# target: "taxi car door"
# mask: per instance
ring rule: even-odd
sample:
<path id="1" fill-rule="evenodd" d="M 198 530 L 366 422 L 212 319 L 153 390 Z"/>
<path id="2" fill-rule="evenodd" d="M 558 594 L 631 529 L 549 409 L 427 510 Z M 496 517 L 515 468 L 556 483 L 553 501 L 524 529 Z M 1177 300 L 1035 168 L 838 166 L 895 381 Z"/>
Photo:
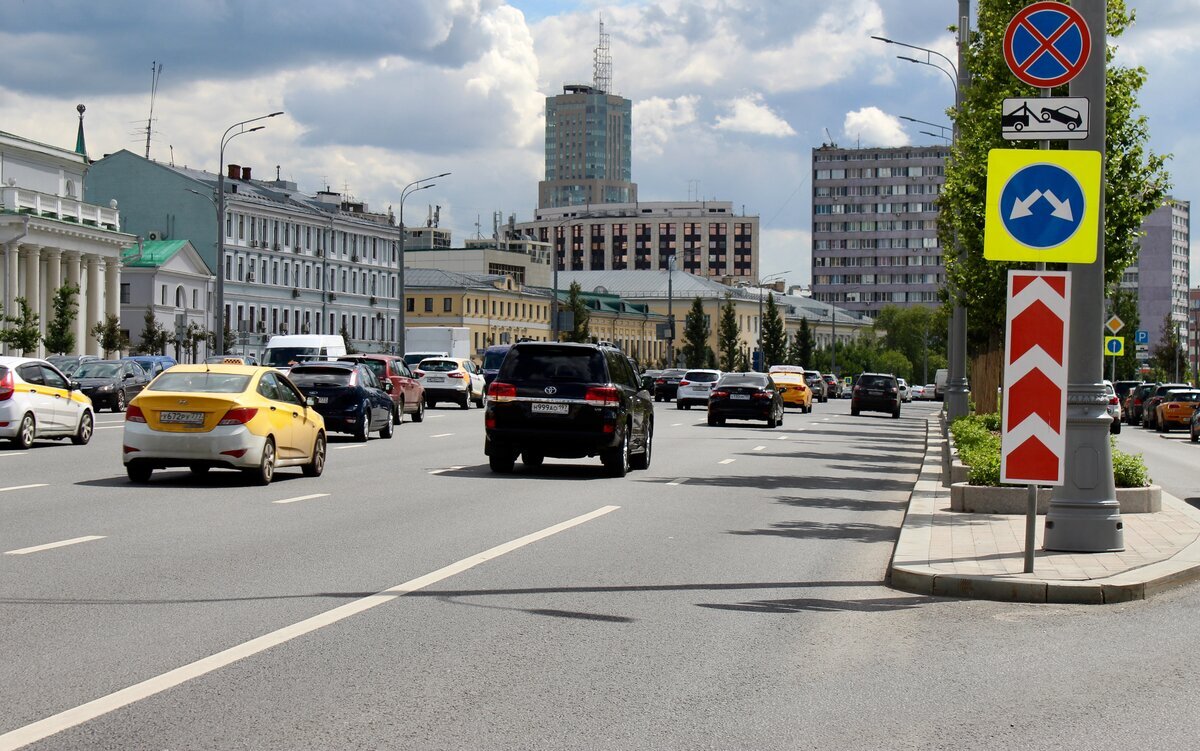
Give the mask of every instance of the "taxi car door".
<path id="1" fill-rule="evenodd" d="M 291 407 L 293 434 L 293 442 L 296 448 L 296 457 L 311 458 L 320 427 L 313 417 L 318 414 L 308 406 L 305 397 L 284 377 L 277 374 L 273 374 L 277 381 L 277 387 L 280 400 Z"/>
<path id="2" fill-rule="evenodd" d="M 291 459 L 297 456 L 294 425 L 295 421 L 293 406 L 281 399 L 280 386 L 274 373 L 268 372 L 261 377 L 256 392 L 268 401 L 266 407 L 269 416 L 271 433 L 275 436 L 277 456 L 281 459 Z"/>
<path id="3" fill-rule="evenodd" d="M 16 392 L 22 396 L 22 401 L 28 410 L 33 413 L 36 427 L 40 434 L 60 430 L 54 404 L 55 400 L 45 385 L 43 372 L 39 363 L 32 362 L 20 365 L 16 369 L 17 374 L 24 382 L 16 386 Z"/>
<path id="4" fill-rule="evenodd" d="M 84 410 L 82 402 L 74 399 L 66 377 L 52 367 L 45 365 L 41 365 L 45 390 L 53 399 L 55 430 L 70 431 L 79 425 L 80 419 Z"/>
<path id="5" fill-rule="evenodd" d="M 464 362 L 464 367 L 469 375 L 470 381 L 470 393 L 474 395 L 482 395 L 485 391 L 485 380 L 481 370 L 473 361 L 468 360 Z"/>

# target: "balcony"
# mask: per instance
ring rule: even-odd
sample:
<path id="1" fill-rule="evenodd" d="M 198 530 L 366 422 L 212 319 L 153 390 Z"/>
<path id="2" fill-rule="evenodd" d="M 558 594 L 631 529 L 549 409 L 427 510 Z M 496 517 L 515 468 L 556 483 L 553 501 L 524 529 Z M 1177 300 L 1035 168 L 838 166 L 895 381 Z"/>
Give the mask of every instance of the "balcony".
<path id="1" fill-rule="evenodd" d="M 14 187 L 4 187 L 0 192 L 0 202 L 6 211 L 75 223 L 83 225 L 116 231 L 120 231 L 119 211 L 116 209 L 89 204 L 72 198 L 57 196 Z"/>

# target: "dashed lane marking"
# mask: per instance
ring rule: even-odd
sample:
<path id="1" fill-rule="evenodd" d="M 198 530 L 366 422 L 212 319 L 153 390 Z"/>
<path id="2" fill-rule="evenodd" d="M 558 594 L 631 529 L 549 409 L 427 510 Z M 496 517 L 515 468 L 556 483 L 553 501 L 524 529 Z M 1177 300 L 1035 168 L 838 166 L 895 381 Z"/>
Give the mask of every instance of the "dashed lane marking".
<path id="1" fill-rule="evenodd" d="M 766 449 L 766 446 L 757 446 L 752 449 L 754 451 L 762 451 Z"/>
<path id="2" fill-rule="evenodd" d="M 686 482 L 689 478 L 677 478 L 665 484 L 671 486 L 677 486 L 682 484 Z"/>
<path id="3" fill-rule="evenodd" d="M 358 449 L 365 448 L 365 445 L 361 444 L 356 445 L 351 445 L 335 446 L 330 450 L 345 450 Z"/>
<path id="4" fill-rule="evenodd" d="M 728 458 L 719 461 L 719 465 L 720 464 L 724 465 L 732 463 L 737 460 L 733 458 Z"/>
<path id="5" fill-rule="evenodd" d="M 311 494 L 273 501 L 274 504 L 287 504 L 302 501 L 326 497 L 327 497 L 331 494 L 325 493 L 319 493 L 315 494 Z"/>
<path id="6" fill-rule="evenodd" d="M 120 424 L 118 425 L 98 425 L 94 427 L 94 430 L 102 430 L 123 429 L 124 425 Z"/>
<path id="7" fill-rule="evenodd" d="M 778 437 L 777 440 L 786 440 L 790 437 L 787 435 L 782 435 Z"/>
<path id="8" fill-rule="evenodd" d="M 24 452 L 9 452 L 7 453 L 0 453 L 0 458 L 8 457 L 23 456 L 28 455 Z"/>
<path id="9" fill-rule="evenodd" d="M 427 587 L 518 549 L 590 521 L 621 508 L 617 506 L 607 506 L 489 549 L 419 577 L 366 597 L 355 600 L 319 614 L 96 699 L 0 735 L 0 751 L 7 751 L 25 746 L 165 691 L 259 653 Z"/>
<path id="10" fill-rule="evenodd" d="M 455 434 L 453 433 L 444 433 L 440 434 L 435 434 L 430 436 L 430 438 L 437 438 L 453 436 Z"/>
<path id="11" fill-rule="evenodd" d="M 36 546 L 13 550 L 5 551 L 4 555 L 23 555 L 62 547 L 96 540 L 105 539 L 105 536 L 98 536 L 92 535 Z"/>
<path id="12" fill-rule="evenodd" d="M 20 490 L 43 487 L 49 486 L 45 483 L 39 483 L 37 484 L 31 484 L 6 487 L 0 488 L 0 492 Z"/>
<path id="13" fill-rule="evenodd" d="M 465 465 L 457 465 L 459 466 L 454 466 L 442 468 L 431 470 L 428 473 L 432 475 L 438 475 L 447 472 L 457 471 L 463 469 Z"/>

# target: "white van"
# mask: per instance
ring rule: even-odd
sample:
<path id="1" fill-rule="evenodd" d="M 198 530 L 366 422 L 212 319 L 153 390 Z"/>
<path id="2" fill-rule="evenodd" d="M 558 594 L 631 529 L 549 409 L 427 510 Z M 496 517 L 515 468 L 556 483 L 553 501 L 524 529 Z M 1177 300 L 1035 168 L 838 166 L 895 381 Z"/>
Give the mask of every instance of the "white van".
<path id="1" fill-rule="evenodd" d="M 301 335 L 282 335 L 272 336 L 268 342 L 261 365 L 275 368 L 285 372 L 293 365 L 304 361 L 325 360 L 335 360 L 347 354 L 344 338 L 339 335 Z"/>
<path id="2" fill-rule="evenodd" d="M 944 401 L 947 390 L 948 380 L 948 369 L 937 369 L 935 375 L 935 386 L 934 399 L 938 401 Z"/>

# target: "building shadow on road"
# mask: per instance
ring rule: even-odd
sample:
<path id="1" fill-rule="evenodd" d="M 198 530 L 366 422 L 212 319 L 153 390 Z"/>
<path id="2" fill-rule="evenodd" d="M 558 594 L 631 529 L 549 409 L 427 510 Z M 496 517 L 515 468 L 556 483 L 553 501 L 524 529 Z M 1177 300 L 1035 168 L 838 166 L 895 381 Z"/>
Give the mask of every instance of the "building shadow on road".
<path id="1" fill-rule="evenodd" d="M 698 603 L 699 607 L 740 612 L 771 614 L 781 614 L 803 612 L 858 612 L 875 613 L 914 609 L 934 601 L 930 598 L 922 597 L 895 597 L 891 598 L 840 600 L 813 598 L 804 598 L 777 600 L 764 600 L 733 604 Z"/>
<path id="2" fill-rule="evenodd" d="M 780 496 L 777 500 L 782 504 L 802 508 L 815 508 L 857 511 L 898 511 L 907 508 L 908 500 L 888 501 L 858 498 Z"/>
<path id="3" fill-rule="evenodd" d="M 807 521 L 777 522 L 766 529 L 748 530 L 731 530 L 728 534 L 739 535 L 759 535 L 776 536 L 797 539 L 810 539 L 872 543 L 895 542 L 899 534 L 899 527 L 860 522 L 840 523 L 828 523 Z"/>
<path id="4" fill-rule="evenodd" d="M 716 476 L 689 478 L 686 483 L 690 486 L 702 486 L 736 488 L 756 488 L 770 490 L 800 489 L 805 490 L 841 490 L 875 492 L 902 492 L 911 491 L 913 483 L 900 480 L 881 478 L 866 478 L 859 476 L 828 476 L 795 474 L 791 475 Z M 639 480 L 643 482 L 662 482 L 659 480 Z"/>

